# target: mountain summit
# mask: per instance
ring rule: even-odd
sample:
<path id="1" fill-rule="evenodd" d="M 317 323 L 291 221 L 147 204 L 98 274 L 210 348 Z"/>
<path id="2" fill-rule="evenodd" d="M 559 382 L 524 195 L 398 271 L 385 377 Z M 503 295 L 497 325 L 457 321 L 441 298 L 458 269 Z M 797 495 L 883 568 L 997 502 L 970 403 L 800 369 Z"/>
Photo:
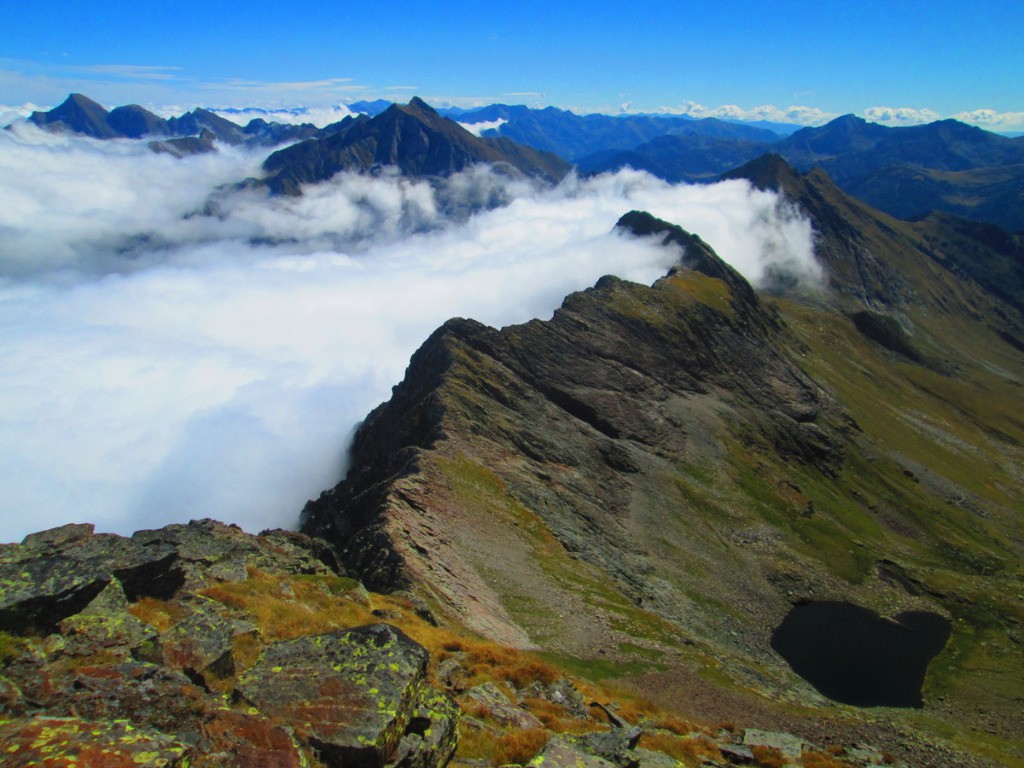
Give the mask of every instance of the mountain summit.
<path id="1" fill-rule="evenodd" d="M 268 184 L 275 193 L 298 194 L 302 185 L 323 181 L 344 170 L 364 172 L 387 166 L 396 167 L 404 174 L 419 176 L 447 176 L 477 164 L 496 164 L 548 182 L 557 182 L 569 171 L 569 165 L 555 155 L 516 144 L 506 139 L 480 139 L 451 119 L 443 117 L 417 96 L 406 105 L 393 105 L 373 118 L 345 118 L 330 135 L 310 139 L 272 154 L 264 164 Z"/>

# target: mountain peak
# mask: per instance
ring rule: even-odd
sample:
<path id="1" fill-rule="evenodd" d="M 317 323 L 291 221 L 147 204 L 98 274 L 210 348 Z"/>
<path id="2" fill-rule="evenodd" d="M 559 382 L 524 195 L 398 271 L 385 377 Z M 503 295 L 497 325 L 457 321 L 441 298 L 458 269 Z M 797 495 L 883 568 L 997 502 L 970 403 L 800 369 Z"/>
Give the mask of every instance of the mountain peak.
<path id="1" fill-rule="evenodd" d="M 407 106 L 408 108 L 423 112 L 432 115 L 438 115 L 437 111 L 418 96 L 414 96 L 409 102 Z"/>
<path id="2" fill-rule="evenodd" d="M 742 179 L 750 181 L 756 188 L 764 190 L 789 191 L 799 182 L 800 173 L 781 156 L 770 152 L 720 176 L 721 180 Z"/>
<path id="3" fill-rule="evenodd" d="M 57 108 L 75 106 L 83 108 L 101 110 L 105 112 L 107 111 L 103 106 L 83 94 L 77 93 L 71 93 L 63 103 Z"/>
<path id="4" fill-rule="evenodd" d="M 745 278 L 725 261 L 696 234 L 691 234 L 681 227 L 660 219 L 645 211 L 634 210 L 622 216 L 616 224 L 616 228 L 629 232 L 636 236 L 662 236 L 662 245 L 675 244 L 684 250 L 679 263 L 682 267 L 722 281 L 728 287 L 733 298 L 740 300 L 747 310 L 754 310 L 759 304 L 756 294 Z"/>
<path id="5" fill-rule="evenodd" d="M 36 111 L 30 115 L 29 120 L 41 127 L 52 126 L 58 130 L 62 129 L 98 138 L 114 138 L 119 136 L 118 132 L 109 125 L 107 120 L 109 113 L 103 106 L 79 93 L 72 93 L 62 104 L 46 112 Z"/>
<path id="6" fill-rule="evenodd" d="M 829 122 L 827 125 L 844 126 L 863 126 L 867 124 L 867 120 L 852 113 L 849 113 L 838 117 Z"/>

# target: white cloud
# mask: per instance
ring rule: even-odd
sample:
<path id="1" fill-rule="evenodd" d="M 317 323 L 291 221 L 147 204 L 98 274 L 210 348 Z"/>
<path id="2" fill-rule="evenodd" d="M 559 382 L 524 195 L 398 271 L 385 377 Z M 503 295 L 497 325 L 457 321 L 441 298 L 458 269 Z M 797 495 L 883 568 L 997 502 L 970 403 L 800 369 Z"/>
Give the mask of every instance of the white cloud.
<path id="1" fill-rule="evenodd" d="M 177 161 L 145 151 L 144 144 L 55 137 L 27 126 L 0 138 L 0 341 L 5 363 L 0 368 L 0 509 L 0 541 L 69 521 L 93 521 L 101 529 L 121 532 L 209 515 L 253 529 L 294 523 L 303 502 L 339 480 L 345 445 L 355 424 L 390 393 L 413 352 L 432 330 L 451 316 L 468 316 L 496 326 L 549 316 L 568 292 L 590 286 L 604 273 L 651 283 L 676 257 L 651 244 L 609 234 L 614 223 L 625 211 L 639 207 L 696 232 L 754 280 L 770 261 L 813 265 L 809 226 L 766 193 L 737 182 L 695 187 L 671 185 L 632 171 L 567 182 L 551 191 L 478 168 L 439 187 L 391 176 L 340 176 L 299 198 L 277 198 L 224 187 L 204 206 L 213 189 L 256 172 L 261 157 L 232 150 Z"/>
<path id="2" fill-rule="evenodd" d="M 930 123 L 941 119 L 939 113 L 927 108 L 895 107 L 872 107 L 864 110 L 864 116 L 867 121 L 895 127 L 917 125 Z"/>
<path id="3" fill-rule="evenodd" d="M 481 136 L 483 131 L 496 129 L 508 122 L 504 117 L 493 121 L 484 121 L 473 123 L 458 123 L 464 128 L 477 136 Z"/>
<path id="4" fill-rule="evenodd" d="M 990 109 L 978 109 L 970 111 L 962 112 L 950 116 L 954 119 L 992 131 L 1024 132 L 1024 111 L 1016 112 L 1000 112 Z"/>
<path id="5" fill-rule="evenodd" d="M 28 117 L 35 111 L 46 111 L 49 107 L 41 107 L 32 103 L 27 103 L 22 105 L 12 106 L 0 104 L 0 127 L 4 127 L 20 119 Z"/>
<path id="6" fill-rule="evenodd" d="M 696 102 L 688 101 L 680 105 L 660 107 L 657 111 L 666 114 L 680 114 L 698 118 L 715 117 L 713 118 L 749 121 L 764 121 L 805 125 L 821 125 L 835 118 L 837 114 L 824 111 L 817 108 L 804 106 L 790 106 L 784 109 L 769 105 L 763 105 L 750 108 L 744 108 L 737 105 L 728 104 L 713 108 L 709 108 Z"/>

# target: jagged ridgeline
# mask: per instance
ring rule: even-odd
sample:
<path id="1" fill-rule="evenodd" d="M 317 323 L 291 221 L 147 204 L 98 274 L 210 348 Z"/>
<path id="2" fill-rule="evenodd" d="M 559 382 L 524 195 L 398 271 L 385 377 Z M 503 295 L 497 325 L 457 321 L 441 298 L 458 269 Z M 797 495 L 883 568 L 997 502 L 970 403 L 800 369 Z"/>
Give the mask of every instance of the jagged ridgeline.
<path id="1" fill-rule="evenodd" d="M 469 628 L 505 643 L 539 649 L 583 674 L 620 676 L 650 695 L 691 712 L 741 711 L 805 724 L 829 711 L 829 728 L 852 734 L 860 716 L 827 701 L 924 706 L 929 715 L 911 728 L 924 743 L 946 733 L 961 748 L 1005 757 L 1019 751 L 1021 736 L 1014 691 L 1021 692 L 1020 508 L 1021 254 L 1019 237 L 992 237 L 945 216 L 901 223 L 847 196 L 820 170 L 801 175 L 777 157 L 766 157 L 733 174 L 782 192 L 812 218 L 828 285 L 813 297 L 759 296 L 697 237 L 638 211 L 621 219 L 622 235 L 653 237 L 680 248 L 680 265 L 650 288 L 611 278 L 567 299 L 551 320 L 495 330 L 466 319 L 449 321 L 419 349 L 390 401 L 371 413 L 356 435 L 347 479 L 305 508 L 303 529 L 336 542 L 342 561 L 376 589 L 413 589 Z M 816 602 L 849 605 L 905 634 L 927 625 L 949 643 L 922 638 L 909 694 L 885 689 L 867 700 L 795 674 L 770 641 L 793 607 Z M 815 629 L 820 644 L 859 630 L 837 619 Z M 909 727 L 909 716 L 894 715 L 879 732 Z M 882 642 L 865 664 L 897 652 Z M 899 614 L 934 618 L 898 623 Z"/>

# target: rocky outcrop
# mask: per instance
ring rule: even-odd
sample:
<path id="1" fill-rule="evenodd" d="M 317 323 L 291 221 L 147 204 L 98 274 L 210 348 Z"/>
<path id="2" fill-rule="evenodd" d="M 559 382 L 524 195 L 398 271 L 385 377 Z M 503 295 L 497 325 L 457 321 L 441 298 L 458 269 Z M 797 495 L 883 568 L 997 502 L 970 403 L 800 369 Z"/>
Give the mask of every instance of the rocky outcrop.
<path id="1" fill-rule="evenodd" d="M 26 768 L 38 766 L 102 766 L 112 768 L 133 768 L 140 765 L 153 766 L 157 768 L 184 768 L 189 765 L 187 745 L 175 741 L 166 735 L 146 728 L 139 728 L 126 721 L 92 721 L 75 718 L 34 717 L 23 720 L 0 722 L 0 740 L 4 745 L 4 765 L 14 768 Z"/>
<path id="2" fill-rule="evenodd" d="M 433 688 L 427 677 L 428 651 L 393 627 L 381 624 L 318 633 L 314 630 L 323 619 L 296 597 L 295 588 L 307 588 L 324 613 L 339 604 L 355 615 L 369 615 L 366 590 L 337 576 L 324 560 L 326 547 L 300 534 L 274 530 L 255 537 L 231 526 L 207 520 L 136 533 L 130 538 L 94 533 L 91 525 L 72 525 L 28 536 L 22 543 L 0 546 L 0 729 L 6 765 L 124 765 L 300 768 L 314 758 L 327 766 L 438 768 L 448 762 L 457 744 L 457 710 L 450 698 Z M 272 617 L 261 613 L 259 594 L 269 586 L 290 599 L 280 610 L 304 616 L 309 629 L 293 639 L 278 639 Z"/>
<path id="3" fill-rule="evenodd" d="M 329 766 L 357 766 L 361 768 L 380 768 L 386 763 L 413 768 L 447 763 L 456 744 L 454 703 L 429 688 L 426 681 L 428 653 L 398 630 L 388 625 L 374 625 L 334 634 L 306 637 L 269 646 L 252 668 L 239 678 L 237 692 L 263 713 L 286 722 L 301 724 L 304 738 L 315 746 L 322 760 Z"/>

